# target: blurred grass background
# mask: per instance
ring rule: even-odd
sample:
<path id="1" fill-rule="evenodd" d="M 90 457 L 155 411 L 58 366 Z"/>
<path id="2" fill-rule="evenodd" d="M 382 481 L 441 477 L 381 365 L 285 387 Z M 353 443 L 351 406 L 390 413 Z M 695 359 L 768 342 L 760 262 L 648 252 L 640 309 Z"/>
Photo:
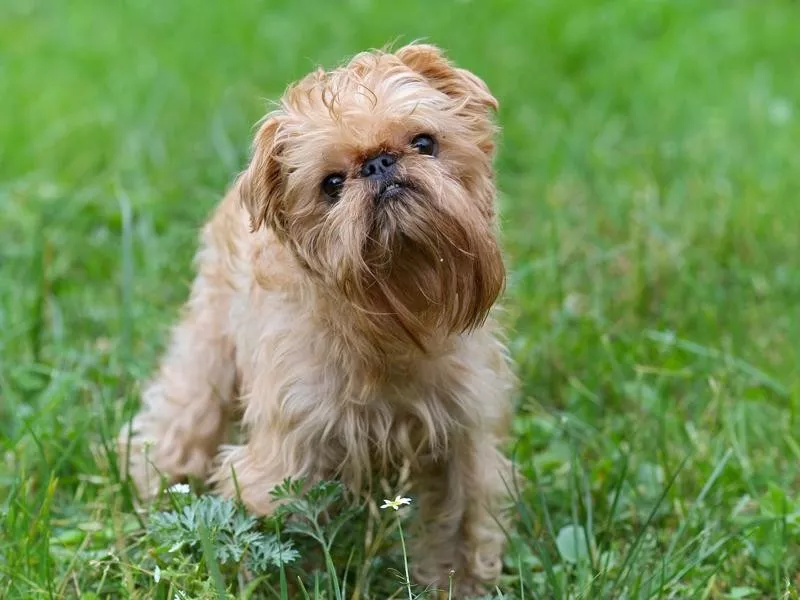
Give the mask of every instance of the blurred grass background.
<path id="1" fill-rule="evenodd" d="M 245 161 L 254 123 L 288 83 L 320 64 L 331 67 L 359 50 L 422 38 L 444 47 L 455 61 L 483 76 L 500 101 L 503 136 L 498 162 L 504 239 L 512 275 L 505 300 L 511 345 L 523 382 L 516 425 L 515 460 L 533 482 L 521 500 L 527 509 L 502 587 L 510 597 L 600 597 L 797 598 L 800 526 L 800 104 L 800 6 L 796 1 L 578 0 L 423 2 L 206 2 L 5 0 L 0 6 L 0 542 L 0 597 L 78 596 L 153 597 L 134 566 L 138 524 L 122 526 L 126 513 L 105 446 L 136 402 L 138 387 L 153 367 L 189 285 L 197 229 Z M 579 524 L 590 538 L 586 569 L 557 543 L 559 530 Z M 659 568 L 666 573 L 658 586 L 632 588 Z"/>

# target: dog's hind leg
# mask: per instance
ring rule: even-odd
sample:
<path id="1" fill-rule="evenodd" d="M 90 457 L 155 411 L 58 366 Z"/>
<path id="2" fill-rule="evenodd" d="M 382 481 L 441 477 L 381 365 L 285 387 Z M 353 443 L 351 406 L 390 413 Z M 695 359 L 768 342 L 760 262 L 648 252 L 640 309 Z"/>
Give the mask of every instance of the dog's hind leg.
<path id="1" fill-rule="evenodd" d="M 205 244 L 197 258 L 199 273 L 195 280 L 181 321 L 173 330 L 168 348 L 155 378 L 144 390 L 141 410 L 130 423 L 125 424 L 119 436 L 119 458 L 123 473 L 129 473 L 142 496 L 149 497 L 158 491 L 163 475 L 168 484 L 191 476 L 201 478 L 206 476 L 218 447 L 223 442 L 235 388 L 236 370 L 233 343 L 227 330 L 228 315 L 232 290 L 225 270 L 228 266 L 213 246 L 214 238 L 210 224 L 205 230 Z"/>

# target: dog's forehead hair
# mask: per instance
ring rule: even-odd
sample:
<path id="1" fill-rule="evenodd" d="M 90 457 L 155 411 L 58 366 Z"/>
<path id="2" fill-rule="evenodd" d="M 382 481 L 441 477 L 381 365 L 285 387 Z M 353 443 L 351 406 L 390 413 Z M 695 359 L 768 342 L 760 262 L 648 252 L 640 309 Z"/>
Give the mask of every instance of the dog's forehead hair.
<path id="1" fill-rule="evenodd" d="M 348 66 L 328 72 L 320 70 L 307 76 L 288 90 L 283 99 L 283 110 L 289 118 L 287 126 L 291 131 L 288 137 L 297 143 L 307 142 L 316 146 L 331 145 L 355 159 L 368 155 L 374 150 L 407 142 L 408 128 L 420 130 L 416 133 L 437 131 L 447 119 L 448 113 L 454 116 L 457 105 L 452 99 L 434 88 L 422 77 L 391 55 L 367 55 L 354 59 Z"/>
<path id="2" fill-rule="evenodd" d="M 354 57 L 348 65 L 329 71 L 319 69 L 299 81 L 287 94 L 290 107 L 300 111 L 325 109 L 333 119 L 344 117 L 351 113 L 364 114 L 379 112 L 389 106 L 400 112 L 408 112 L 421 103 L 441 110 L 450 104 L 448 97 L 431 86 L 424 77 L 390 54 L 363 53 Z"/>

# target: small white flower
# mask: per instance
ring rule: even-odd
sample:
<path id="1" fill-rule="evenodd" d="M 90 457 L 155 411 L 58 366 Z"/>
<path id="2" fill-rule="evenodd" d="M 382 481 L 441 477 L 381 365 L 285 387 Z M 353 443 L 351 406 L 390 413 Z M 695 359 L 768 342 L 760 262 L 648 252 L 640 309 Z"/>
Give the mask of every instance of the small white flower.
<path id="1" fill-rule="evenodd" d="M 153 574 L 153 578 L 155 582 L 156 583 L 160 583 L 159 582 L 161 578 L 161 572 L 160 567 L 156 564 L 155 569 Z"/>
<path id="2" fill-rule="evenodd" d="M 398 495 L 394 500 L 385 499 L 384 504 L 379 507 L 382 509 L 391 508 L 396 511 L 403 505 L 407 505 L 411 504 L 411 499 L 406 497 L 402 497 Z"/>
<path id="3" fill-rule="evenodd" d="M 175 484 L 168 488 L 168 492 L 172 493 L 183 494 L 188 494 L 192 491 L 188 484 L 183 484 L 179 483 Z"/>

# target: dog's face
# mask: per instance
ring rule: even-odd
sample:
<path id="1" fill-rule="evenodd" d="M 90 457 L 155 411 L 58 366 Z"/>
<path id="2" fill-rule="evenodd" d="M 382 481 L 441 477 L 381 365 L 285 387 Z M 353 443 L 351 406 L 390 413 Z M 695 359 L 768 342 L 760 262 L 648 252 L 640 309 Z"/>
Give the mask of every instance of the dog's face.
<path id="1" fill-rule="evenodd" d="M 423 345 L 431 332 L 461 332 L 481 324 L 503 287 L 505 272 L 496 238 L 492 160 L 496 130 L 491 117 L 497 103 L 483 82 L 470 72 L 453 67 L 434 46 L 409 45 L 392 54 L 380 52 L 362 53 L 340 70 L 313 73 L 288 89 L 278 110 L 266 117 L 255 140 L 252 162 L 239 181 L 239 194 L 251 214 L 253 229 L 268 226 L 320 283 L 345 297 L 386 336 Z"/>

